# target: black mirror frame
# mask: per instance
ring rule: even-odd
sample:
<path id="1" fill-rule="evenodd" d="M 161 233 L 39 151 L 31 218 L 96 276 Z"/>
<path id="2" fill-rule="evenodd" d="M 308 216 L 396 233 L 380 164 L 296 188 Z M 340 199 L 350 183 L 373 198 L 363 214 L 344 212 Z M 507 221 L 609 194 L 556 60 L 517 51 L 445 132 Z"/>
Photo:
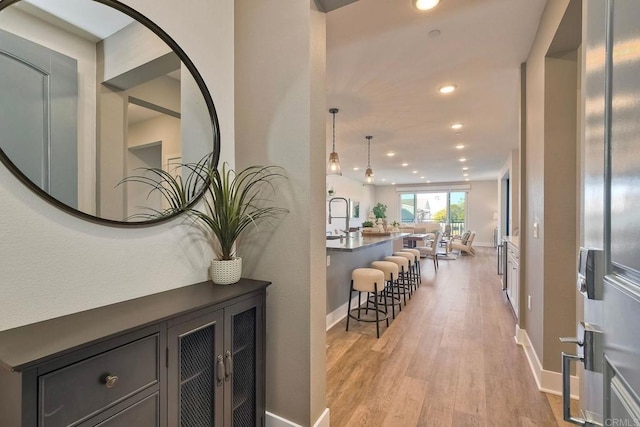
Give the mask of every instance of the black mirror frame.
<path id="1" fill-rule="evenodd" d="M 176 54 L 192 75 L 202 94 L 208 110 L 211 121 L 213 137 L 213 145 L 211 159 L 211 167 L 217 167 L 220 156 L 220 131 L 218 119 L 214 104 L 208 89 L 202 77 L 191 60 L 175 41 L 159 26 L 145 16 L 128 6 L 116 0 L 86 0 L 103 4 L 119 11 L 131 17 L 149 29 L 169 46 Z M 133 222 L 119 221 L 102 218 L 81 211 L 63 203 L 47 193 L 28 178 L 7 156 L 0 147 L 0 161 L 24 184 L 40 197 L 56 207 L 74 216 L 97 224 L 116 227 L 131 228 L 142 228 L 167 222 L 182 214 L 179 212 L 149 220 Z M 193 207 L 203 197 L 207 184 L 206 182 L 198 196 L 189 203 L 188 207 Z M 9 6 L 22 0 L 0 0 L 0 12 Z"/>

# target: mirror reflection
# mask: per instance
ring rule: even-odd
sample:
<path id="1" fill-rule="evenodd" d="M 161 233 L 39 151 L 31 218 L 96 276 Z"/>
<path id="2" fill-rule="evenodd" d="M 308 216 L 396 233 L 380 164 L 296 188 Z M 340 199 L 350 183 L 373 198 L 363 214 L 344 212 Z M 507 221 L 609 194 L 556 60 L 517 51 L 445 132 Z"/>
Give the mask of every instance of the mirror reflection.
<path id="1" fill-rule="evenodd" d="M 215 147 L 212 118 L 203 95 L 194 78 L 176 53 L 149 28 L 125 14 L 102 4 L 89 0 L 22 0 L 0 10 L 0 148 L 11 163 L 36 186 L 63 204 L 86 214 L 112 221 L 126 221 L 149 209 L 162 210 L 162 201 L 156 192 L 149 194 L 149 188 L 133 182 L 120 183 L 124 177 L 137 174 L 137 168 L 162 168 L 168 171 L 178 170 L 172 164 L 196 162 Z"/>

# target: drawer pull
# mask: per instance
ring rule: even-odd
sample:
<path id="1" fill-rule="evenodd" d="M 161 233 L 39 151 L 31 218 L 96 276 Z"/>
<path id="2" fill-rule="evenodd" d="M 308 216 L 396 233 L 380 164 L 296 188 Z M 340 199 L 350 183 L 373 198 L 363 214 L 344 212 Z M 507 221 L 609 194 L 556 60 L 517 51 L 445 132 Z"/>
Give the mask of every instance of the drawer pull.
<path id="1" fill-rule="evenodd" d="M 222 355 L 218 355 L 217 358 L 217 378 L 218 382 L 217 385 L 220 386 L 223 384 L 225 373 L 225 368 Z"/>
<path id="2" fill-rule="evenodd" d="M 114 375 L 109 374 L 104 377 L 104 383 L 107 388 L 112 388 L 116 386 L 120 378 L 116 375 Z"/>
<path id="3" fill-rule="evenodd" d="M 233 373 L 233 364 L 232 355 L 230 351 L 226 351 L 225 356 L 225 381 L 229 381 L 230 378 Z"/>

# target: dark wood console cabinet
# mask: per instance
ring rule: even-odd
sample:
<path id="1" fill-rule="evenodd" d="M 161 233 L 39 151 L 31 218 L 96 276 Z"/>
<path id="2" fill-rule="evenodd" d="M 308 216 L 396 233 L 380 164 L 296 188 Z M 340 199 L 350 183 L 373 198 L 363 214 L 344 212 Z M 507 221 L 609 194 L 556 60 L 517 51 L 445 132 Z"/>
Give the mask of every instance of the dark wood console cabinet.
<path id="1" fill-rule="evenodd" d="M 268 282 L 244 279 L 232 286 L 217 286 L 206 282 L 0 332 L 0 427 L 117 426 L 158 427 L 237 426 L 263 426 L 265 410 L 264 377 L 265 344 L 265 301 Z"/>

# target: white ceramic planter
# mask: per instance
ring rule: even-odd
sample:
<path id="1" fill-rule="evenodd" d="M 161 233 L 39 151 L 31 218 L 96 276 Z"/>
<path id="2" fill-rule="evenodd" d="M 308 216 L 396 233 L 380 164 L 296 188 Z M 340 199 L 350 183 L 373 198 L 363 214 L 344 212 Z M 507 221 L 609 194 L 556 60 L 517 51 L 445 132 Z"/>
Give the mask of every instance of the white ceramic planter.
<path id="1" fill-rule="evenodd" d="M 236 283 L 240 280 L 242 271 L 242 260 L 239 256 L 231 260 L 212 260 L 209 269 L 209 276 L 214 283 L 220 285 L 228 285 Z"/>

